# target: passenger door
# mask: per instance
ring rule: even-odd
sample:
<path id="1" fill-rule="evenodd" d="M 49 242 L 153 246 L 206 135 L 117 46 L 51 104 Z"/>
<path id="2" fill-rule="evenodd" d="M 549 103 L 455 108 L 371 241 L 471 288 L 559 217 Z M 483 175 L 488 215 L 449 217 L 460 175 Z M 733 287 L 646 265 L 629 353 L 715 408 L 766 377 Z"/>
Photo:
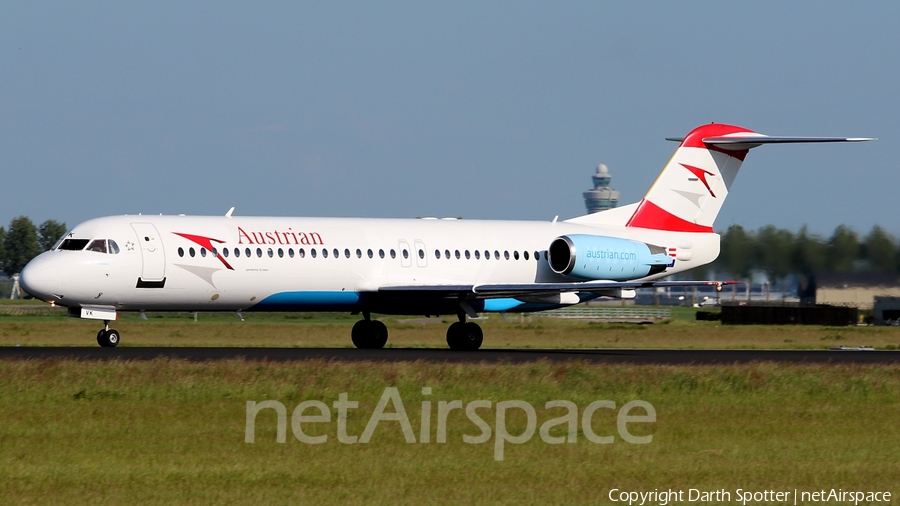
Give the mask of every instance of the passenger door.
<path id="1" fill-rule="evenodd" d="M 165 255 L 161 239 L 155 226 L 150 223 L 132 223 L 131 226 L 136 232 L 142 255 L 142 267 L 141 280 L 145 282 L 162 282 L 165 278 Z"/>

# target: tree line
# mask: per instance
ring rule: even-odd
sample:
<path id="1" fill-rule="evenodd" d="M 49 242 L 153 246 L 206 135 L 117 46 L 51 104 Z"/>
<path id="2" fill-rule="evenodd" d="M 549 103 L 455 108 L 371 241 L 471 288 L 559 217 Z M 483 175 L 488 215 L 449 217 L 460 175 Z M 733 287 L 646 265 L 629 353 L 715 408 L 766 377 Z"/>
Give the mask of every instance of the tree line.
<path id="1" fill-rule="evenodd" d="M 762 227 L 755 231 L 746 230 L 741 225 L 732 225 L 721 234 L 720 255 L 716 261 L 694 275 L 717 273 L 718 277 L 727 274 L 733 279 L 748 279 L 753 271 L 764 272 L 771 282 L 781 281 L 792 275 L 805 275 L 820 271 L 849 272 L 877 272 L 894 273 L 900 271 L 900 246 L 895 238 L 882 227 L 876 225 L 863 237 L 846 225 L 839 225 L 828 238 L 809 232 L 805 225 L 795 232 L 770 225 Z"/>
<path id="2" fill-rule="evenodd" d="M 28 218 L 24 216 L 20 216 L 11 220 L 8 228 L 0 227 L 0 270 L 10 275 L 21 272 L 22 268 L 33 258 L 39 254 L 50 249 L 67 231 L 66 224 L 52 220 L 48 220 L 37 226 Z"/>

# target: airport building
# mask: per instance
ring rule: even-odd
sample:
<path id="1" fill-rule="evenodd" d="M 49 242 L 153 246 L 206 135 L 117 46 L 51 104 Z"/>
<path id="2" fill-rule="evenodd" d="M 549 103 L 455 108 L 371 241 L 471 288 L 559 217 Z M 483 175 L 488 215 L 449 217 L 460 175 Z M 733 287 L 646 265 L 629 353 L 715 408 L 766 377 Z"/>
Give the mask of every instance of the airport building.
<path id="1" fill-rule="evenodd" d="M 619 197 L 619 192 L 610 187 L 611 178 L 607 166 L 600 164 L 597 168 L 596 172 L 592 177 L 594 188 L 583 193 L 583 196 L 588 214 L 599 212 L 616 207 Z"/>
<path id="2" fill-rule="evenodd" d="M 873 272 L 843 273 L 822 271 L 811 276 L 800 279 L 799 292 L 801 303 L 810 304 L 822 304 L 854 307 L 867 310 L 872 309 L 878 297 L 888 297 L 893 298 L 900 297 L 900 276 L 894 273 Z"/>

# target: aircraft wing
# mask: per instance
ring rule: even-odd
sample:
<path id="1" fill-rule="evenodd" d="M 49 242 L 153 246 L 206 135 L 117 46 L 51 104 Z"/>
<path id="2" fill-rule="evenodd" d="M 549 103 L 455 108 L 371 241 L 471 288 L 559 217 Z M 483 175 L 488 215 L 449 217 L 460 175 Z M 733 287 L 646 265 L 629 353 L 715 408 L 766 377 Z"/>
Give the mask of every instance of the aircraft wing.
<path id="1" fill-rule="evenodd" d="M 639 288 L 672 287 L 711 286 L 719 287 L 739 283 L 734 281 L 631 281 L 625 282 L 603 281 L 595 282 L 535 283 L 460 285 L 411 285 L 381 286 L 378 291 L 384 293 L 396 293 L 413 294 L 418 293 L 424 295 L 467 298 L 468 299 L 486 299 L 531 296 L 555 294 L 566 292 L 576 292 L 609 293 L 614 290 L 623 289 L 629 290 Z"/>

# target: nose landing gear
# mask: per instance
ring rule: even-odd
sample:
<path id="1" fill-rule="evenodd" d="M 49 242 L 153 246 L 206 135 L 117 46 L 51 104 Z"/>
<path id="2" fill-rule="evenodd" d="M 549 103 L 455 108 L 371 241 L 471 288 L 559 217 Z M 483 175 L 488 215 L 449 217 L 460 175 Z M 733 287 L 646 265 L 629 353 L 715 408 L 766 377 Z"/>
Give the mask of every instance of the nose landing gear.
<path id="1" fill-rule="evenodd" d="M 119 331 L 109 328 L 109 320 L 104 320 L 104 328 L 99 331 L 97 335 L 97 342 L 102 347 L 116 347 L 120 340 Z"/>

